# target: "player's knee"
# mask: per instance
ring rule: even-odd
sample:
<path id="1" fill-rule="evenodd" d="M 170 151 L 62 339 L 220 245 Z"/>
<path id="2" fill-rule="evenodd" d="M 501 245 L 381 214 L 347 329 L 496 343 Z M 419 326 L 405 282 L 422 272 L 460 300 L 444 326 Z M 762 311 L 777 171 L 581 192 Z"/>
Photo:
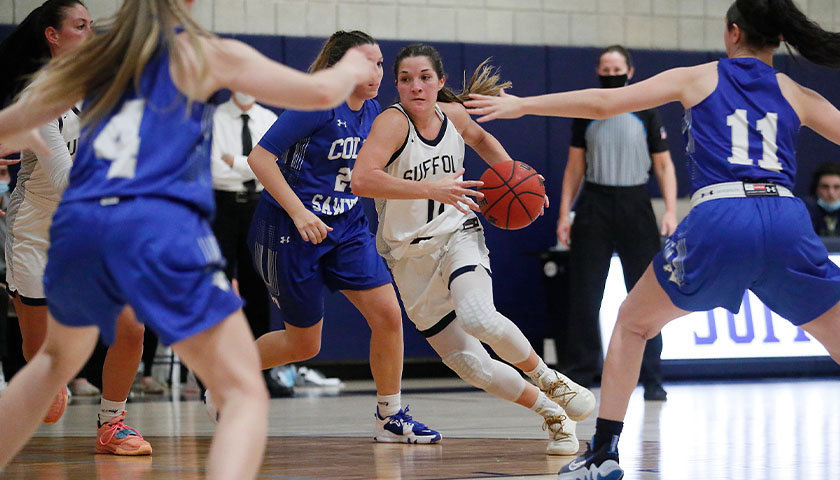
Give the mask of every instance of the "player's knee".
<path id="1" fill-rule="evenodd" d="M 506 323 L 496 310 L 489 293 L 476 289 L 467 293 L 456 305 L 456 314 L 462 327 L 466 332 L 484 342 L 491 345 L 498 342 L 504 335 Z"/>
<path id="2" fill-rule="evenodd" d="M 402 317 L 399 305 L 395 303 L 394 305 L 381 306 L 371 317 L 366 319 L 372 331 L 399 333 L 402 331 Z"/>
<path id="3" fill-rule="evenodd" d="M 634 314 L 634 310 L 625 300 L 620 307 L 616 323 L 616 328 L 620 328 L 634 335 L 649 339 L 655 336 L 658 332 L 656 329 L 646 323 L 646 319 Z"/>
<path id="4" fill-rule="evenodd" d="M 486 367 L 480 358 L 472 352 L 468 351 L 456 351 L 445 356 L 442 360 L 448 367 L 458 374 L 458 376 L 468 383 L 478 388 L 485 390 L 492 382 L 493 378 L 492 371 Z"/>
<path id="5" fill-rule="evenodd" d="M 320 351 L 321 345 L 321 341 L 320 337 L 310 336 L 305 336 L 293 342 L 292 341 L 293 349 L 292 353 L 294 358 L 292 361 L 301 361 L 310 359 L 316 356 Z"/>

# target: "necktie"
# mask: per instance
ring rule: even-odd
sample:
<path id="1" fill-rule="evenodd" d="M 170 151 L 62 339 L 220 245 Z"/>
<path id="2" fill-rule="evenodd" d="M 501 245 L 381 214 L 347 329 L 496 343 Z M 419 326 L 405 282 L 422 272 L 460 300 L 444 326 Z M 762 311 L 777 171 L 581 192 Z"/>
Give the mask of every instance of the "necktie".
<path id="1" fill-rule="evenodd" d="M 250 118 L 248 114 L 242 114 L 241 116 L 243 124 L 241 136 L 242 142 L 242 153 L 245 157 L 249 155 L 253 147 L 251 133 L 248 124 Z M 247 192 L 254 192 L 256 188 L 256 182 L 252 179 L 247 181 L 243 182 Z"/>

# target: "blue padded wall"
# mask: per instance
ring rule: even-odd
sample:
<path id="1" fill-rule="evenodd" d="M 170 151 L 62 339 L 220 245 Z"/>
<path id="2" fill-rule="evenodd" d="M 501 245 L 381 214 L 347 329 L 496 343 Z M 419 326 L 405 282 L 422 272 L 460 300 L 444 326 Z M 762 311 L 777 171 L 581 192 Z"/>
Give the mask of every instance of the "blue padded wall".
<path id="1" fill-rule="evenodd" d="M 546 215 L 524 230 L 507 232 L 488 226 L 486 231 L 493 269 L 495 299 L 499 310 L 513 319 L 533 341 L 553 335 L 566 313 L 553 310 L 545 298 L 541 266 L 535 254 L 555 244 L 555 228 L 569 143 L 571 120 L 556 118 L 528 117 L 517 120 L 492 122 L 485 127 L 501 141 L 513 158 L 529 163 L 546 177 L 546 185 L 551 204 Z M 443 56 L 449 86 L 460 89 L 464 70 L 469 75 L 483 59 L 493 56 L 492 64 L 501 67 L 502 77 L 513 82 L 512 94 L 530 95 L 598 86 L 595 70 L 599 48 L 483 45 L 433 42 Z M 322 348 L 318 361 L 364 361 L 368 355 L 369 330 L 363 317 L 340 294 L 328 296 Z M 268 56 L 298 69 L 306 70 L 325 39 L 250 35 L 234 35 Z M 814 88 L 835 104 L 840 104 L 840 72 L 815 66 L 801 59 L 780 55 L 776 60 L 776 67 L 807 87 Z M 640 81 L 666 69 L 712 61 L 722 56 L 720 52 L 636 51 L 634 55 L 637 67 L 634 81 Z M 799 171 L 797 177 L 796 194 L 803 195 L 807 192 L 812 171 L 820 162 L 836 160 L 838 148 L 807 129 L 803 129 L 799 145 Z M 674 102 L 659 109 L 669 136 L 669 146 L 677 171 L 680 196 L 688 195 L 689 182 L 681 132 L 683 108 Z M 385 58 L 383 82 L 378 99 L 384 108 L 397 99 L 392 70 L 397 51 L 408 42 L 384 41 L 380 45 Z M 404 319 L 406 358 L 435 357 L 434 353 L 410 322 Z M 468 149 L 466 165 L 468 178 L 478 178 L 486 166 Z M 375 217 L 371 200 L 364 200 L 363 205 L 375 225 Z M 650 187 L 652 194 L 659 195 L 658 185 L 652 176 Z M 5 37 L 12 27 L 0 24 L 0 38 Z"/>

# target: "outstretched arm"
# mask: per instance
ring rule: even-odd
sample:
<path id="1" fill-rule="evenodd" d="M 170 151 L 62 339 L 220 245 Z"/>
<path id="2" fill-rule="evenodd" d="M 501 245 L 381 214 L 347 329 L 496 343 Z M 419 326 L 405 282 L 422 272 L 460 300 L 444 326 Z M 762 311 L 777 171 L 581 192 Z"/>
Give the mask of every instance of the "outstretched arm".
<path id="1" fill-rule="evenodd" d="M 484 195 L 470 188 L 484 184 L 479 181 L 465 181 L 460 179 L 464 173 L 464 169 L 436 181 L 415 181 L 395 177 L 384 171 L 390 159 L 402 146 L 408 133 L 408 122 L 401 113 L 393 109 L 388 109 L 377 117 L 366 140 L 357 157 L 351 181 L 351 188 L 355 195 L 375 198 L 398 199 L 432 199 L 442 203 L 450 204 L 463 213 L 468 213 L 463 204 L 474 210 L 479 210 L 478 206 L 469 196 L 480 198 Z"/>
<path id="2" fill-rule="evenodd" d="M 195 53 L 185 34 L 178 37 L 180 50 L 187 57 L 187 67 L 181 79 L 175 70 L 177 84 L 180 90 L 195 98 L 205 99 L 222 87 L 252 95 L 261 102 L 280 107 L 302 110 L 322 110 L 334 107 L 342 103 L 358 84 L 371 82 L 378 67 L 357 49 L 350 49 L 340 61 L 332 67 L 310 74 L 298 71 L 269 59 L 250 46 L 236 40 L 212 38 L 202 39 L 207 56 L 208 75 L 200 77 Z"/>
<path id="3" fill-rule="evenodd" d="M 716 80 L 716 62 L 697 66 L 671 69 L 644 81 L 620 88 L 608 89 L 597 88 L 527 97 L 518 97 L 503 93 L 498 97 L 470 94 L 472 100 L 465 102 L 469 114 L 480 115 L 478 122 L 484 122 L 500 118 L 516 118 L 526 115 L 556 116 L 575 118 L 604 119 L 626 112 L 640 111 L 678 100 L 686 107 L 692 106 L 713 91 Z M 715 77 L 715 82 L 709 78 L 713 73 Z"/>
<path id="4" fill-rule="evenodd" d="M 498 140 L 470 117 L 464 106 L 458 103 L 440 103 L 438 104 L 447 116 L 454 124 L 464 140 L 489 166 L 504 161 L 511 161 L 512 159 Z"/>
<path id="5" fill-rule="evenodd" d="M 25 94 L 17 101 L 0 112 L 0 150 L 8 152 L 30 149 L 40 157 L 47 157 L 51 156 L 51 151 L 39 133 L 38 128 L 56 118 L 69 109 L 80 99 L 76 98 L 64 98 L 47 103 L 36 90 L 29 94 Z"/>
<path id="6" fill-rule="evenodd" d="M 810 128 L 828 140 L 840 145 L 840 111 L 830 102 L 817 92 L 801 86 L 785 75 L 777 75 L 780 88 L 785 98 L 789 101 L 799 117 L 802 124 Z"/>

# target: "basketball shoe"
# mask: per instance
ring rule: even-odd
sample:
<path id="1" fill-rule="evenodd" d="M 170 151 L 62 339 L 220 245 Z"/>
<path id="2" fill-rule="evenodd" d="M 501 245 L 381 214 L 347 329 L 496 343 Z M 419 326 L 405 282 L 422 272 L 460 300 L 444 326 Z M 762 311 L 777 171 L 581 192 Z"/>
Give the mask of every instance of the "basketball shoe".
<path id="1" fill-rule="evenodd" d="M 429 428 L 425 425 L 415 420 L 408 414 L 409 410 L 408 404 L 403 411 L 403 408 L 393 415 L 384 417 L 380 416 L 378 406 L 375 414 L 374 437 L 375 442 L 390 443 L 429 444 L 438 443 L 442 438 L 440 433 Z"/>
<path id="2" fill-rule="evenodd" d="M 619 465 L 619 458 L 616 444 L 619 436 L 614 436 L 613 442 L 604 445 L 595 452 L 591 451 L 591 443 L 587 443 L 587 449 L 585 453 L 562 468 L 558 474 L 558 480 L 621 480 L 624 476 L 624 472 Z"/>
<path id="3" fill-rule="evenodd" d="M 137 430 L 124 424 L 126 413 L 124 410 L 121 414 L 104 424 L 99 424 L 95 446 L 96 453 L 108 453 L 116 455 L 134 456 L 139 455 L 152 455 L 152 447 L 140 434 Z"/>
<path id="4" fill-rule="evenodd" d="M 580 448 L 580 445 L 575 433 L 576 422 L 572 420 L 559 409 L 556 414 L 544 417 L 543 430 L 547 430 L 550 437 L 550 441 L 546 449 L 546 454 L 551 455 L 572 456 L 577 454 Z"/>
<path id="5" fill-rule="evenodd" d="M 48 411 L 43 420 L 43 423 L 48 424 L 53 424 L 59 421 L 66 409 L 69 402 L 69 396 L 67 386 L 62 386 L 53 401 Z"/>
<path id="6" fill-rule="evenodd" d="M 577 384 L 564 375 L 551 368 L 547 373 L 538 380 L 538 387 L 551 399 L 563 408 L 571 420 L 580 421 L 586 418 L 594 411 L 596 404 L 596 399 L 593 393 L 587 389 Z"/>

